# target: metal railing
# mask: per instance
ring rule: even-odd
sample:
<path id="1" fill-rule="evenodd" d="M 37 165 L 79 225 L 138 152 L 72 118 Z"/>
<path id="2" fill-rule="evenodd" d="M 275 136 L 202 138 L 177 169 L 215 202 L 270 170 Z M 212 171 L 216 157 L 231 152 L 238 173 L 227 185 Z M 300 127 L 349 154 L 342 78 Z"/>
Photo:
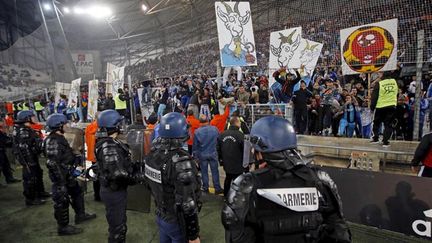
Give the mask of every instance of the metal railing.
<path id="1" fill-rule="evenodd" d="M 278 104 L 251 104 L 243 105 L 235 104 L 231 105 L 231 111 L 238 110 L 242 116 L 246 118 L 246 121 L 249 126 L 252 126 L 255 122 L 257 120 L 263 117 L 270 115 L 280 115 L 292 123 L 293 121 L 293 107 L 289 104 L 276 103 Z"/>

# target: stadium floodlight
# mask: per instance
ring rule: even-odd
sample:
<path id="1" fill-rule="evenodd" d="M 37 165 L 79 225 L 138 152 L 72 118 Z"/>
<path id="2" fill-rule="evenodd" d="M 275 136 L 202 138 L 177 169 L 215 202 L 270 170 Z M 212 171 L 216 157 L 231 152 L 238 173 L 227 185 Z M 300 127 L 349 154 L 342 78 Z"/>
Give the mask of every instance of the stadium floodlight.
<path id="1" fill-rule="evenodd" d="M 63 10 L 63 12 L 67 14 L 70 13 L 70 9 L 68 7 L 64 7 Z"/>
<path id="2" fill-rule="evenodd" d="M 112 15 L 112 13 L 111 9 L 105 6 L 92 6 L 88 9 L 87 13 L 92 16 L 96 18 L 104 18 L 108 17 Z"/>
<path id="3" fill-rule="evenodd" d="M 45 3 L 44 2 L 43 7 L 46 11 L 50 11 L 51 9 L 51 5 L 49 3 Z"/>
<path id="4" fill-rule="evenodd" d="M 74 11 L 75 14 L 84 14 L 85 12 L 85 10 L 79 7 L 74 7 L 73 11 Z"/>
<path id="5" fill-rule="evenodd" d="M 148 8 L 147 7 L 143 2 L 141 6 L 141 7 L 144 12 L 146 12 Z"/>

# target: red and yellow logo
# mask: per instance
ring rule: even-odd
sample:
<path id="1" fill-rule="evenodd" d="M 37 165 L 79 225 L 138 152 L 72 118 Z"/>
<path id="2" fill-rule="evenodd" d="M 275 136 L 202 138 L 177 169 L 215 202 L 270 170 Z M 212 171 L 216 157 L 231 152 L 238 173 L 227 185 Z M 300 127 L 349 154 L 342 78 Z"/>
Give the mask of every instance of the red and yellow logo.
<path id="1" fill-rule="evenodd" d="M 366 27 L 363 27 L 356 30 L 351 33 L 346 40 L 343 46 L 343 57 L 348 66 L 354 71 L 359 72 L 375 72 L 383 68 L 389 59 L 394 49 L 394 40 L 389 31 L 381 27 L 373 26 Z"/>

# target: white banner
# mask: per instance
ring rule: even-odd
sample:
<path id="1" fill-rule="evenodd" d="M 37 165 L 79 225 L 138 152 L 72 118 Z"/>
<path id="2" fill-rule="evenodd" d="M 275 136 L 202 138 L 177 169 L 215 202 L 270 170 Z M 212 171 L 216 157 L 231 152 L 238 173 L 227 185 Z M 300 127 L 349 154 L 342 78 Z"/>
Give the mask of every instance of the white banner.
<path id="1" fill-rule="evenodd" d="M 107 93 L 112 93 L 112 84 L 113 79 L 112 72 L 113 70 L 119 68 L 115 65 L 110 63 L 107 63 L 106 80 L 106 82 L 105 95 L 109 94 Z"/>
<path id="2" fill-rule="evenodd" d="M 301 64 L 300 60 L 293 58 L 295 53 L 299 50 L 299 47 L 301 43 L 301 34 L 302 30 L 301 27 L 294 28 L 273 32 L 270 35 L 270 40 L 269 69 L 278 69 L 282 67 L 293 68 L 300 68 Z"/>
<path id="3" fill-rule="evenodd" d="M 98 80 L 91 80 L 89 81 L 88 94 L 88 115 L 89 119 L 94 120 L 96 116 L 98 105 L 98 100 L 99 96 L 98 91 Z"/>
<path id="4" fill-rule="evenodd" d="M 255 43 L 254 39 L 250 6 L 249 2 L 215 2 L 215 6 L 220 53 L 221 63 L 221 67 L 240 66 L 256 66 L 257 64 Z"/>
<path id="5" fill-rule="evenodd" d="M 300 61 L 300 65 L 303 65 L 305 73 L 302 75 L 312 75 L 313 70 L 314 70 L 320 56 L 321 51 L 323 47 L 323 45 L 324 44 L 305 39 L 301 39 L 300 45 L 299 46 L 296 52 L 294 53 L 293 60 L 298 60 Z"/>
<path id="6" fill-rule="evenodd" d="M 125 67 L 118 67 L 108 62 L 107 67 L 107 73 L 106 90 L 106 94 L 111 93 L 113 94 L 113 98 L 117 93 L 118 89 L 124 87 L 124 71 Z"/>
<path id="7" fill-rule="evenodd" d="M 94 74 L 94 67 L 93 54 L 91 53 L 79 52 L 77 53 L 71 53 L 74 64 L 78 75 L 85 75 Z"/>
<path id="8" fill-rule="evenodd" d="M 71 88 L 71 84 L 70 83 L 66 83 L 56 82 L 55 85 L 55 91 L 56 89 L 55 96 L 55 101 L 56 107 L 58 104 L 60 99 L 60 95 L 65 95 L 66 97 L 69 93 Z"/>
<path id="9" fill-rule="evenodd" d="M 77 79 L 73 80 L 72 79 L 71 84 L 68 99 L 68 106 L 72 105 L 72 103 L 75 103 L 75 107 L 78 107 L 78 103 L 80 92 L 81 77 Z"/>
<path id="10" fill-rule="evenodd" d="M 358 26 L 340 30 L 341 42 L 341 53 L 342 71 L 344 75 L 394 70 L 397 68 L 397 35 L 398 19 L 393 19 L 389 20 L 360 26 Z"/>

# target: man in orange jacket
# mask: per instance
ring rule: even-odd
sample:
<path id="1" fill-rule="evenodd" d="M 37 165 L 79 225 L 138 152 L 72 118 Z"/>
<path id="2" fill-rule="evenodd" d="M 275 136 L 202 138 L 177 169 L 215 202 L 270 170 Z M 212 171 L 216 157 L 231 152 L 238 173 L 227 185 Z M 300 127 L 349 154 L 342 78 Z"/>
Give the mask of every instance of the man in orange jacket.
<path id="1" fill-rule="evenodd" d="M 194 111 L 191 109 L 190 108 L 187 112 L 187 116 L 186 120 L 189 126 L 189 136 L 190 136 L 187 142 L 188 147 L 188 151 L 192 156 L 192 149 L 193 141 L 195 130 L 199 128 L 200 126 L 200 121 L 194 117 Z"/>
<path id="2" fill-rule="evenodd" d="M 11 133 L 11 132 L 13 129 L 14 123 L 13 112 L 7 114 L 4 120 L 5 120 L 6 129 L 5 129 L 7 134 Z"/>
<path id="3" fill-rule="evenodd" d="M 44 137 L 44 133 L 43 135 L 42 130 L 44 127 L 42 124 L 38 123 L 35 121 L 29 126 L 39 135 L 39 137 L 43 139 Z"/>
<path id="4" fill-rule="evenodd" d="M 226 104 L 224 113 L 222 115 L 218 114 L 216 114 L 212 120 L 211 119 L 210 125 L 214 126 L 218 129 L 219 133 L 222 133 L 224 130 L 226 122 L 227 124 L 227 120 L 229 117 L 229 105 L 227 105 Z"/>
<path id="5" fill-rule="evenodd" d="M 98 128 L 97 121 L 96 119 L 86 127 L 85 132 L 85 140 L 87 147 L 87 160 L 92 162 L 93 164 L 96 163 L 95 153 L 96 135 Z M 97 201 L 101 201 L 100 194 L 99 195 L 100 187 L 100 182 L 97 180 L 93 182 L 94 196 L 94 200 Z M 97 117 L 97 113 L 95 117 Z"/>

